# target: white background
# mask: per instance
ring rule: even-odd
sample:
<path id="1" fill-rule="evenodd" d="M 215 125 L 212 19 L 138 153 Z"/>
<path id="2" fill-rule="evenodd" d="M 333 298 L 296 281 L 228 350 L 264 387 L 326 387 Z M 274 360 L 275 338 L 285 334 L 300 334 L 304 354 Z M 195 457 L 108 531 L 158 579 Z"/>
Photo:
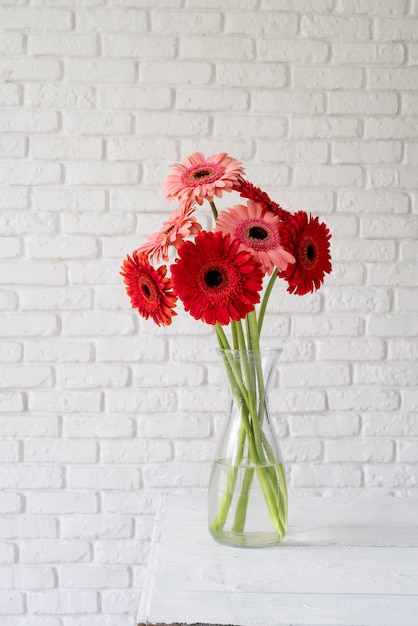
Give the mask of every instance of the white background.
<path id="1" fill-rule="evenodd" d="M 132 312 L 118 272 L 122 259 L 155 230 L 174 208 L 165 200 L 161 187 L 170 165 L 198 149 L 208 154 L 225 151 L 244 163 L 248 177 L 287 209 L 312 211 L 331 227 L 334 270 L 321 291 L 304 297 L 287 295 L 284 283 L 276 287 L 266 324 L 265 344 L 284 347 L 272 399 L 291 489 L 319 493 L 378 490 L 391 494 L 417 495 L 418 420 L 417 415 L 417 323 L 418 0 L 8 0 L 1 0 L 0 133 L 0 487 L 0 626 L 134 626 L 158 495 L 165 490 L 205 488 L 217 429 L 226 405 L 226 388 L 214 354 L 215 342 L 212 329 L 181 313 L 169 329 L 158 328 Z"/>

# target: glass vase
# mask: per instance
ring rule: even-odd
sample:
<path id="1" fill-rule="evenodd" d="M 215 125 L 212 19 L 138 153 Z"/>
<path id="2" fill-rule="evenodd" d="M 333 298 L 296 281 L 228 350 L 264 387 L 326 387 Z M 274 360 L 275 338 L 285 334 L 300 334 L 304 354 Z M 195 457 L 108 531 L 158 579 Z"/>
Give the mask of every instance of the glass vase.
<path id="1" fill-rule="evenodd" d="M 279 444 L 272 425 L 268 399 L 268 391 L 281 350 L 270 349 L 265 351 L 247 350 L 217 350 L 223 360 L 231 394 L 228 412 L 218 441 L 210 477 L 208 493 L 208 519 L 210 535 L 218 542 L 226 545 L 246 547 L 260 547 L 276 545 L 282 541 L 287 529 L 287 491 L 285 473 Z"/>

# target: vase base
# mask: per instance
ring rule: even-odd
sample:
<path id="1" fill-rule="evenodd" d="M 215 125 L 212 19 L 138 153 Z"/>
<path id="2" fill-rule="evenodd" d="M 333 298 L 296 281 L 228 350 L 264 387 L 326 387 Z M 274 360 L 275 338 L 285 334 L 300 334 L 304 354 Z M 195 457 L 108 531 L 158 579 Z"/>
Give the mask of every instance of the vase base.
<path id="1" fill-rule="evenodd" d="M 220 544 L 233 547 L 252 548 L 256 548 L 271 547 L 280 544 L 283 540 L 285 536 L 281 537 L 275 532 L 237 532 L 218 530 L 209 527 L 209 532 L 215 541 Z"/>

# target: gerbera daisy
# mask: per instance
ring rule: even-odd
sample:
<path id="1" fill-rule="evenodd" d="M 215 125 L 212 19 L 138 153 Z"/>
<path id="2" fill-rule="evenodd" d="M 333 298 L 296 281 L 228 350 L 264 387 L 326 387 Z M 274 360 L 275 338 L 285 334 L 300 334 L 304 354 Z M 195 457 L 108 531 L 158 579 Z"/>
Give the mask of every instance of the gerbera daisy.
<path id="1" fill-rule="evenodd" d="M 229 234 L 201 231 L 194 241 L 186 241 L 179 247 L 179 257 L 171 267 L 172 277 L 175 290 L 188 312 L 195 318 L 213 325 L 218 322 L 222 325 L 228 325 L 231 319 L 237 321 L 244 318 L 248 313 L 254 310 L 254 305 L 260 301 L 263 275 L 260 265 L 251 253 L 239 250 L 240 244 L 239 239 L 232 239 Z"/>
<path id="2" fill-rule="evenodd" d="M 177 248 L 184 239 L 191 235 L 196 235 L 203 227 L 199 224 L 194 216 L 194 207 L 190 201 L 186 200 L 181 202 L 179 207 L 172 212 L 168 221 L 164 222 L 162 228 L 157 232 L 150 235 L 144 244 L 142 244 L 135 252 L 140 253 L 145 252 L 151 262 L 158 262 L 161 260 L 168 261 L 168 251 L 170 244 Z"/>
<path id="3" fill-rule="evenodd" d="M 195 152 L 181 162 L 173 165 L 173 172 L 166 177 L 164 184 L 167 199 L 193 198 L 200 206 L 204 200 L 212 201 L 214 196 L 221 197 L 223 192 L 231 191 L 234 183 L 238 181 L 244 172 L 244 168 L 240 162 L 224 153 L 215 154 L 207 158 L 200 152 Z"/>
<path id="4" fill-rule="evenodd" d="M 132 308 L 137 308 L 140 315 L 146 319 L 151 317 L 157 325 L 163 325 L 167 326 L 171 324 L 172 318 L 176 314 L 173 309 L 176 303 L 177 297 L 172 290 L 172 280 L 166 276 L 167 269 L 165 265 L 155 269 L 150 265 L 146 254 L 138 254 L 135 250 L 132 255 L 132 259 L 128 254 L 124 261 L 120 272 L 124 279 L 127 293 L 131 300 Z"/>
<path id="5" fill-rule="evenodd" d="M 283 218 L 290 214 L 284 209 L 270 198 L 266 192 L 255 186 L 250 182 L 242 178 L 238 182 L 233 185 L 233 190 L 239 192 L 240 196 L 247 199 L 250 199 L 260 204 L 267 209 L 278 215 L 279 217 Z"/>
<path id="6" fill-rule="evenodd" d="M 331 235 L 325 224 L 320 222 L 317 217 L 308 216 L 305 211 L 298 211 L 293 215 L 289 215 L 286 221 L 280 224 L 280 238 L 283 246 L 294 255 L 296 262 L 277 275 L 288 282 L 288 292 L 302 295 L 317 290 L 323 282 L 325 273 L 330 273 L 332 269 L 329 242 Z"/>
<path id="7" fill-rule="evenodd" d="M 219 213 L 215 230 L 230 234 L 234 238 L 238 238 L 241 244 L 241 249 L 249 250 L 260 263 L 264 272 L 271 274 L 275 267 L 284 271 L 289 263 L 294 263 L 294 256 L 281 247 L 278 228 L 281 221 L 277 215 L 263 209 L 262 205 L 249 200 L 246 205 L 236 205 L 229 209 Z"/>

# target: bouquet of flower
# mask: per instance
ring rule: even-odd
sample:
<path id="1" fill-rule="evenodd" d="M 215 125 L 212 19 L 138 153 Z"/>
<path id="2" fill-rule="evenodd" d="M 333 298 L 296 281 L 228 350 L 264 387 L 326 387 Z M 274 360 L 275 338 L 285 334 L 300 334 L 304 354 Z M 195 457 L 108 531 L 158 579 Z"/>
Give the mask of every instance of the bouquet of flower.
<path id="1" fill-rule="evenodd" d="M 331 269 L 329 242 L 331 236 L 325 224 L 303 211 L 292 214 L 275 202 L 262 190 L 247 180 L 242 164 L 223 152 L 206 158 L 201 152 L 195 152 L 178 164 L 174 164 L 164 183 L 167 199 L 176 201 L 176 207 L 158 232 L 154 233 L 136 250 L 124 260 L 121 271 L 132 305 L 145 319 L 152 318 L 157 325 L 171 325 L 178 299 L 194 319 L 214 326 L 219 347 L 222 351 L 232 391 L 241 406 L 242 416 L 241 459 L 246 444 L 251 462 L 260 467 L 268 458 L 269 452 L 259 435 L 263 419 L 263 409 L 255 397 L 264 386 L 259 361 L 241 356 L 251 351 L 257 354 L 260 349 L 260 337 L 268 301 L 277 278 L 286 280 L 288 293 L 302 295 L 317 290 Z M 210 230 L 204 230 L 198 219 L 198 210 L 205 200 L 209 204 L 215 226 Z M 277 486 L 269 473 L 264 474 L 260 469 L 260 479 L 267 502 L 271 503 Z M 238 193 L 237 204 L 218 212 L 214 200 L 232 192 Z M 215 524 L 222 527 L 231 504 L 224 502 Z M 272 503 L 269 507 L 270 518 L 280 525 L 280 507 Z M 237 516 L 237 527 L 242 527 L 247 503 L 244 497 L 242 510 Z M 233 473 L 228 478 L 228 489 L 232 492 L 236 486 Z M 229 338 L 224 330 L 228 325 Z"/>

